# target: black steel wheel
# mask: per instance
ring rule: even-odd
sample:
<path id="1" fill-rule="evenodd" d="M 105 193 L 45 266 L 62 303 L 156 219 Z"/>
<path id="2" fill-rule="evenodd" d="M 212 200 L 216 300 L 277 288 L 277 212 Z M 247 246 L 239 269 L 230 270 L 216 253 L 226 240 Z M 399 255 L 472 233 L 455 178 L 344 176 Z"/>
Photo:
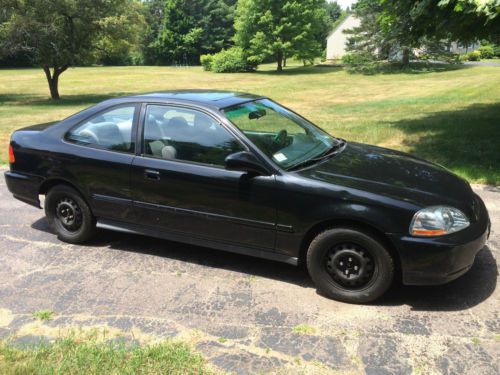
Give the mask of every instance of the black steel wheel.
<path id="1" fill-rule="evenodd" d="M 317 235 L 310 244 L 307 254 L 307 267 L 310 275 L 321 293 L 331 298 L 350 303 L 365 303 L 374 301 L 385 293 L 391 285 L 394 277 L 394 260 L 382 241 L 371 233 L 353 228 L 333 228 L 325 231 Z"/>
<path id="2" fill-rule="evenodd" d="M 373 278 L 376 265 L 371 255 L 367 250 L 355 243 L 343 243 L 337 245 L 326 254 L 325 263 L 327 270 L 333 279 L 340 285 L 348 289 L 356 290 L 367 286 Z"/>
<path id="3" fill-rule="evenodd" d="M 56 215 L 57 219 L 65 229 L 71 232 L 78 231 L 82 224 L 82 219 L 83 217 L 81 209 L 78 204 L 72 199 L 68 197 L 63 197 L 57 202 L 56 207 Z"/>
<path id="4" fill-rule="evenodd" d="M 85 201 L 75 189 L 65 185 L 57 185 L 50 189 L 46 197 L 45 204 L 45 213 L 50 225 L 61 240 L 71 243 L 81 243 L 86 241 L 91 238 L 95 231 L 95 220 L 89 207 Z"/>

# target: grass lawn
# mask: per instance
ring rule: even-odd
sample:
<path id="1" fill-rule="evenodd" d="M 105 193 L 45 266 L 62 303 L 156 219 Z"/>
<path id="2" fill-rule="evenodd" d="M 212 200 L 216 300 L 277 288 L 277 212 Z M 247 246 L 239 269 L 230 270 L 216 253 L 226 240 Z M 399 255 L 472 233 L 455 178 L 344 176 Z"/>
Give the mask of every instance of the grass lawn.
<path id="1" fill-rule="evenodd" d="M 442 65 L 370 76 L 350 74 L 339 68 L 324 68 L 291 66 L 280 75 L 273 71 L 275 65 L 265 65 L 257 73 L 239 74 L 218 74 L 203 72 L 201 68 L 143 67 L 98 67 L 70 69 L 60 77 L 60 92 L 63 99 L 58 102 L 48 100 L 48 89 L 42 69 L 20 69 L 0 70 L 0 162 L 6 163 L 9 136 L 13 130 L 27 125 L 61 119 L 77 111 L 109 97 L 164 90 L 187 88 L 230 89 L 266 95 L 296 110 L 334 135 L 350 140 L 375 144 L 413 153 L 441 164 L 473 182 L 500 184 L 500 67 L 466 66 L 452 69 Z"/>
<path id="2" fill-rule="evenodd" d="M 5 342 L 0 342 L 0 373 L 4 375 L 24 374 L 55 375 L 90 374 L 198 374 L 213 374 L 207 367 L 203 358 L 198 354 L 192 353 L 187 345 L 169 341 L 154 345 L 128 347 L 124 345 L 105 343 L 94 340 L 83 340 L 72 338 L 58 339 L 54 344 L 42 344 L 30 347 L 16 348 Z"/>

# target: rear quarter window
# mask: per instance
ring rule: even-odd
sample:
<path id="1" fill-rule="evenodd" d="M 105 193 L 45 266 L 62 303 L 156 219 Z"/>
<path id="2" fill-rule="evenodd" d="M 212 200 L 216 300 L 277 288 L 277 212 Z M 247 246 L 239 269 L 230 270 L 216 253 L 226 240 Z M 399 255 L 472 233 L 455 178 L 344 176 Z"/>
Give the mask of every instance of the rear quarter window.
<path id="1" fill-rule="evenodd" d="M 70 130 L 65 137 L 68 142 L 74 143 L 79 145 L 95 147 L 116 151 L 133 153 L 135 149 L 135 143 L 133 137 L 133 125 L 136 108 L 135 104 L 116 108 L 98 114 L 81 124 Z"/>

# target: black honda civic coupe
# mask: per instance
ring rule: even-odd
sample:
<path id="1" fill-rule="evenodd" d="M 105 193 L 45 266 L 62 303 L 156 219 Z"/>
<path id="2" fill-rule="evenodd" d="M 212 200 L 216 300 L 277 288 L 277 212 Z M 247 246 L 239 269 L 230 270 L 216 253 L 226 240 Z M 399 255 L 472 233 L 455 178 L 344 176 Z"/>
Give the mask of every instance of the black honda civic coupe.
<path id="1" fill-rule="evenodd" d="M 108 100 L 59 122 L 37 125 L 19 130 L 12 135 L 9 151 L 10 170 L 5 173 L 8 188 L 17 199 L 40 208 L 39 195 L 45 195 L 44 207 L 48 221 L 61 240 L 71 243 L 82 243 L 93 236 L 97 228 L 158 237 L 297 265 L 304 262 L 320 293 L 335 299 L 353 303 L 369 303 L 384 294 L 397 276 L 404 284 L 429 285 L 446 283 L 465 273 L 471 266 L 478 251 L 485 245 L 490 229 L 489 216 L 484 204 L 467 182 L 440 166 L 400 152 L 335 138 L 294 112 L 265 97 L 235 92 L 188 90 L 142 95 Z"/>

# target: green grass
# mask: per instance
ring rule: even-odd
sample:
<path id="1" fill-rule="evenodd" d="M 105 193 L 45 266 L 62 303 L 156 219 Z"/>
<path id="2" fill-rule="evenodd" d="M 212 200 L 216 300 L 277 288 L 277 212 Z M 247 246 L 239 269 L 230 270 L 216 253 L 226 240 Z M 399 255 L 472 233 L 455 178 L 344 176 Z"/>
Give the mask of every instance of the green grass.
<path id="1" fill-rule="evenodd" d="M 376 75 L 349 74 L 340 68 L 325 68 L 290 66 L 281 74 L 274 72 L 274 65 L 265 65 L 257 73 L 239 74 L 217 74 L 205 72 L 200 68 L 146 67 L 95 67 L 70 69 L 61 76 L 60 83 L 61 101 L 55 102 L 48 99 L 48 90 L 42 69 L 12 69 L 0 70 L 0 164 L 7 161 L 7 144 L 12 131 L 23 126 L 61 119 L 104 99 L 120 95 L 186 88 L 225 89 L 251 92 L 268 96 L 292 108 L 336 136 L 355 141 L 380 145 L 416 154 L 445 166 L 472 182 L 500 184 L 500 68 L 481 66 L 446 66 L 418 65 L 408 70 L 394 70 Z"/>
<path id="2" fill-rule="evenodd" d="M 207 368 L 204 360 L 200 355 L 192 353 L 186 344 L 170 341 L 148 346 L 129 346 L 105 343 L 92 340 L 88 341 L 82 341 L 72 338 L 58 339 L 54 344 L 19 348 L 13 347 L 6 341 L 0 342 L 0 374 L 6 375 L 21 374 L 53 375 L 92 374 L 204 374 L 212 373 Z"/>
<path id="3" fill-rule="evenodd" d="M 54 312 L 49 310 L 41 310 L 37 311 L 32 314 L 34 318 L 35 318 L 41 321 L 45 321 L 50 320 L 53 318 L 54 314 Z"/>
<path id="4" fill-rule="evenodd" d="M 308 335 L 312 335 L 316 334 L 316 328 L 306 324 L 301 324 L 297 325 L 292 328 L 292 332 L 297 334 Z"/>

